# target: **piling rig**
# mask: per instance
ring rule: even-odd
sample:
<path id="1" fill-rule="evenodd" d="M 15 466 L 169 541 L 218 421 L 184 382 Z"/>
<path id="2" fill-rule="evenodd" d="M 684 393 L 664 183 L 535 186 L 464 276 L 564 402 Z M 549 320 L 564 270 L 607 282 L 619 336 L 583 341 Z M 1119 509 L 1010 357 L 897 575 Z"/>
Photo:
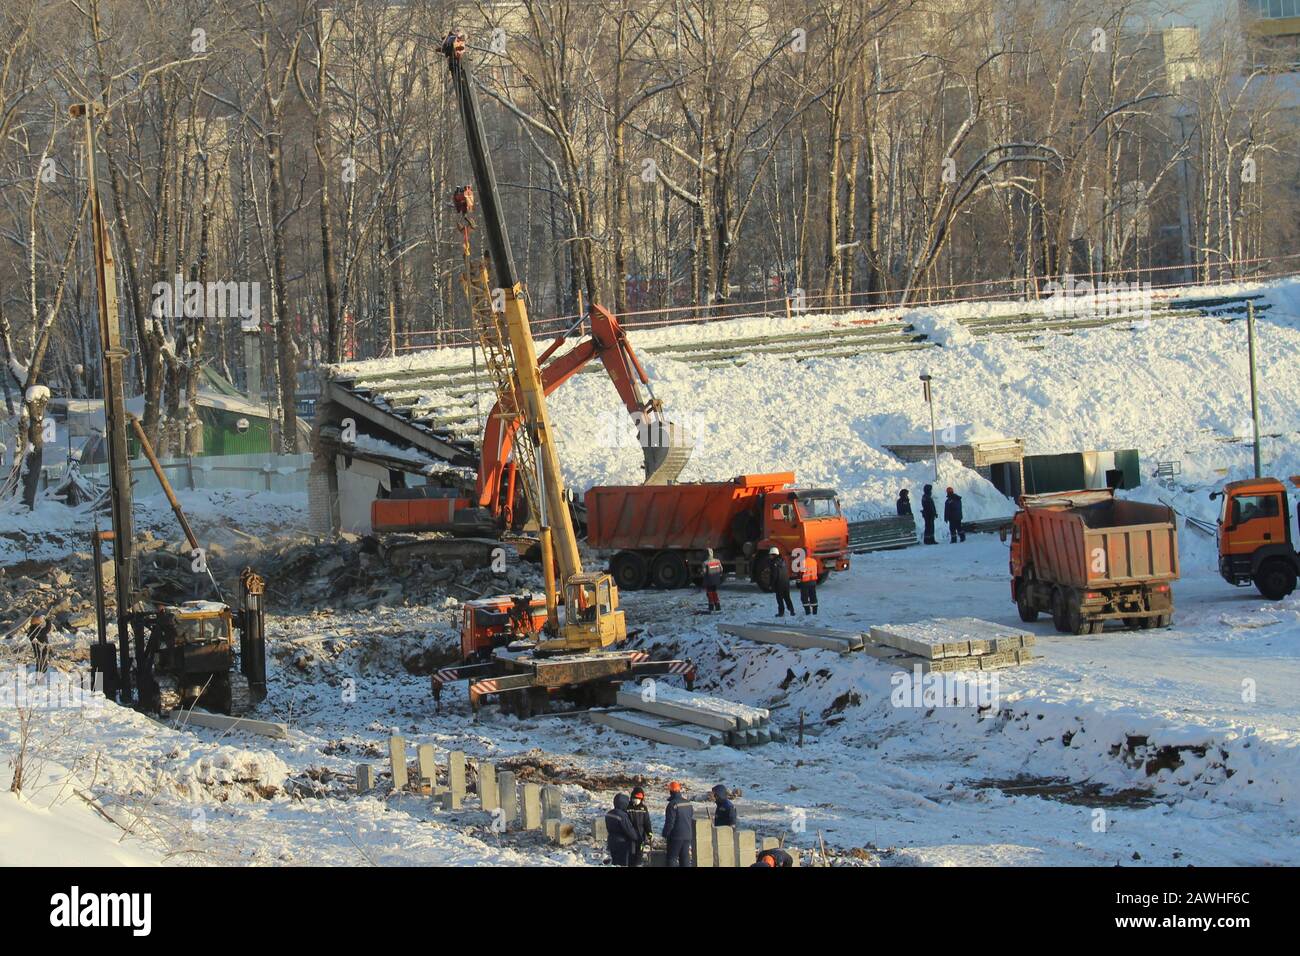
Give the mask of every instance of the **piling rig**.
<path id="1" fill-rule="evenodd" d="M 197 705 L 232 715 L 242 713 L 266 696 L 263 580 L 249 568 L 240 576 L 240 607 L 233 609 L 222 601 L 191 601 L 176 605 L 158 602 L 141 586 L 134 545 L 133 502 L 127 447 L 127 426 L 135 428 L 136 437 L 170 503 L 196 560 L 192 567 L 218 591 L 198 542 L 139 422 L 125 412 L 124 364 L 128 354 L 122 344 L 116 293 L 115 264 L 96 185 L 95 105 L 73 104 L 71 115 L 84 118 L 92 235 L 96 270 L 97 306 L 102 358 L 106 442 L 108 451 L 110 530 L 95 529 L 91 536 L 94 570 L 97 641 L 91 648 L 92 676 L 108 698 L 154 714 Z M 117 646 L 108 642 L 108 583 L 104 573 L 104 545 L 111 546 L 113 599 Z"/>

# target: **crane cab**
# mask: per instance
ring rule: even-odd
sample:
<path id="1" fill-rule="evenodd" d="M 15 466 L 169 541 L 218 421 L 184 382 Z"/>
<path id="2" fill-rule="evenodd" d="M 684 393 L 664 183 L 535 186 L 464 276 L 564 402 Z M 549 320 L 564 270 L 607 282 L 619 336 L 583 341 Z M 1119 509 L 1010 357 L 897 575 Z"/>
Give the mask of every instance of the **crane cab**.
<path id="1" fill-rule="evenodd" d="M 626 637 L 625 613 L 619 609 L 618 590 L 610 574 L 599 572 L 573 574 L 566 583 L 564 592 L 565 618 L 558 637 L 542 640 L 538 646 L 539 651 L 552 652 L 586 652 L 597 651 L 623 641 Z"/>
<path id="2" fill-rule="evenodd" d="M 1300 564 L 1300 558 L 1295 551 L 1286 486 L 1273 477 L 1232 481 L 1211 497 L 1222 497 L 1218 529 L 1219 570 L 1222 577 L 1231 584 L 1241 586 L 1254 583 L 1262 595 L 1271 600 L 1279 600 L 1295 590 Z"/>

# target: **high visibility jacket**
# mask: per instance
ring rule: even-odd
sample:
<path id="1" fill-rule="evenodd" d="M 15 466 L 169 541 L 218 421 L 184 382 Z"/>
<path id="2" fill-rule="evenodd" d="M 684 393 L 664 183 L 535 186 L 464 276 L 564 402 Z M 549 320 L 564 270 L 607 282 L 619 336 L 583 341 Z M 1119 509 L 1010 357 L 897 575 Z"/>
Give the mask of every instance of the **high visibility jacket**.
<path id="1" fill-rule="evenodd" d="M 721 581 L 723 576 L 723 567 L 721 561 L 715 558 L 704 562 L 703 568 L 703 582 L 706 588 L 716 588 Z"/>
<path id="2" fill-rule="evenodd" d="M 818 576 L 818 564 L 816 558 L 809 556 L 805 558 L 801 578 L 801 582 L 806 583 L 816 582 Z"/>

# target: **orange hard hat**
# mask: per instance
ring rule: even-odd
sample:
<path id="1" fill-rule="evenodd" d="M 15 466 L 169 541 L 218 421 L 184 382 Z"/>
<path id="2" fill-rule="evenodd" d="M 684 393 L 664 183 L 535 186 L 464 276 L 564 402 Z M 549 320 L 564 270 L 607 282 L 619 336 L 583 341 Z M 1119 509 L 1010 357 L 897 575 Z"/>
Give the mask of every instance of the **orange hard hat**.
<path id="1" fill-rule="evenodd" d="M 674 792 L 674 793 L 682 791 L 682 784 L 679 782 L 674 780 L 669 783 L 668 788 L 669 792 Z"/>

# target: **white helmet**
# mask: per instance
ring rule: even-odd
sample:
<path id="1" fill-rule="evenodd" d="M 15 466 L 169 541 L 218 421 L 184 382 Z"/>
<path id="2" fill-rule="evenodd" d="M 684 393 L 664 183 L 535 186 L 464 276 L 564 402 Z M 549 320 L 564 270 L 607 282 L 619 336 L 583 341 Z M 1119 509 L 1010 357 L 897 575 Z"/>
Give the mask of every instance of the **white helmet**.
<path id="1" fill-rule="evenodd" d="M 768 555 L 772 556 L 779 556 L 780 554 L 779 548 L 774 546 L 769 549 Z"/>

